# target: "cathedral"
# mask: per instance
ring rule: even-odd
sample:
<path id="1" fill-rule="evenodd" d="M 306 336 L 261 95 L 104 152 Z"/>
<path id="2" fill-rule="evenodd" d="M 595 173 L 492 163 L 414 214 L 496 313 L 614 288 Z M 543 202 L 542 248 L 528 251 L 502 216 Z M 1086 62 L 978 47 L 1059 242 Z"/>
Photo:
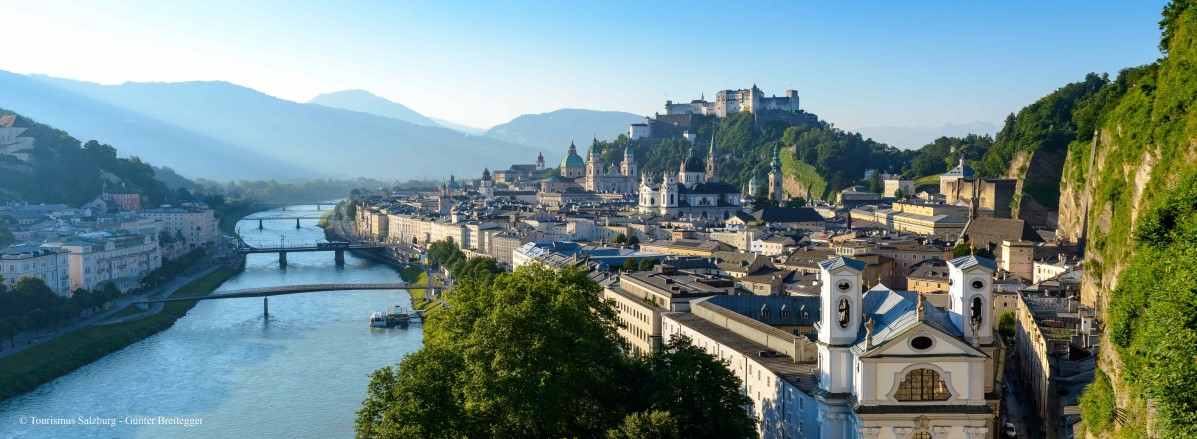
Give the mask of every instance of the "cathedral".
<path id="1" fill-rule="evenodd" d="M 661 182 L 654 182 L 646 175 L 642 177 L 639 187 L 638 212 L 645 214 L 655 214 L 718 220 L 728 219 L 742 208 L 740 191 L 736 187 L 720 181 L 715 143 L 713 137 L 705 165 L 695 156 L 695 148 L 691 147 L 689 153 L 676 174 L 665 173 Z"/>
<path id="2" fill-rule="evenodd" d="M 585 167 L 584 188 L 589 191 L 603 193 L 610 193 L 631 194 L 637 191 L 637 166 L 631 144 L 629 143 L 624 152 L 624 158 L 618 170 L 614 165 L 604 171 L 600 148 L 595 138 L 589 151 Z"/>

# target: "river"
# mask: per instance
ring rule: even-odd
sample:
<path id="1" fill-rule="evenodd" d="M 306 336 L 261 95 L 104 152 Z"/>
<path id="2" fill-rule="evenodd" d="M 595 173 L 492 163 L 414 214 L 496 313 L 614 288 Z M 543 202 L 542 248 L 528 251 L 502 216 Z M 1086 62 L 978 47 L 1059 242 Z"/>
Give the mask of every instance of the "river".
<path id="1" fill-rule="evenodd" d="M 409 330 L 368 328 L 369 313 L 398 304 L 409 306 L 411 297 L 405 291 L 342 291 L 275 296 L 269 300 L 270 317 L 264 319 L 261 298 L 202 301 L 170 328 L 42 386 L 34 391 L 0 403 L 0 437 L 33 438 L 152 438 L 193 437 L 232 438 L 273 437 L 352 438 L 354 420 L 373 370 L 397 363 L 402 356 L 419 348 L 423 342 L 420 325 L 412 325 Z M 323 283 L 398 283 L 399 275 L 392 267 L 346 254 L 344 266 L 337 267 L 330 252 L 288 253 L 288 266 L 281 269 L 275 254 L 249 255 L 245 270 L 224 283 L 217 291 L 294 284 Z M 322 240 L 323 233 L 314 220 L 302 220 L 298 230 L 294 220 L 264 221 L 265 230 L 257 230 L 257 220 L 243 220 L 237 225 L 246 242 L 286 240 L 289 244 Z M 284 214 L 300 215 L 317 213 L 316 206 L 291 206 Z M 33 417 L 67 420 L 75 424 L 31 425 Z M 198 425 L 159 425 L 160 417 Z M 149 419 L 154 425 L 136 425 Z"/>

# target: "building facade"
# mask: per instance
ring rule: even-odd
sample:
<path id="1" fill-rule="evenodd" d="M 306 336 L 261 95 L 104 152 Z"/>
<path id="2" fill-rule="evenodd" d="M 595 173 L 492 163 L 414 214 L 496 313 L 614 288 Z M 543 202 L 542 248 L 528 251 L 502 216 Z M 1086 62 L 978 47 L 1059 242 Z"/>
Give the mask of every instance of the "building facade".
<path id="1" fill-rule="evenodd" d="M 0 249 L 0 282 L 10 285 L 14 284 L 21 278 L 26 276 L 39 278 L 52 290 L 60 296 L 69 297 L 71 293 L 68 253 L 60 249 L 40 247 L 32 244 L 23 244 Z"/>

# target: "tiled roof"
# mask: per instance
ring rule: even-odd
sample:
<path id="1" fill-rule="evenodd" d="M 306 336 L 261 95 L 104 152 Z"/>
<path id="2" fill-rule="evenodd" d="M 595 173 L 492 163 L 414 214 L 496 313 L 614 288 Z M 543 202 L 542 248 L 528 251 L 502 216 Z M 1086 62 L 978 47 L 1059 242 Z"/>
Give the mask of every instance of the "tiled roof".
<path id="1" fill-rule="evenodd" d="M 864 271 L 866 267 L 865 263 L 856 259 L 846 258 L 842 256 L 819 262 L 819 266 L 824 270 L 831 271 L 845 266 L 858 271 Z"/>
<path id="2" fill-rule="evenodd" d="M 992 271 L 996 271 L 997 267 L 994 260 L 986 258 L 980 258 L 974 255 L 969 255 L 950 260 L 948 263 L 959 269 L 965 269 L 979 265 Z"/>

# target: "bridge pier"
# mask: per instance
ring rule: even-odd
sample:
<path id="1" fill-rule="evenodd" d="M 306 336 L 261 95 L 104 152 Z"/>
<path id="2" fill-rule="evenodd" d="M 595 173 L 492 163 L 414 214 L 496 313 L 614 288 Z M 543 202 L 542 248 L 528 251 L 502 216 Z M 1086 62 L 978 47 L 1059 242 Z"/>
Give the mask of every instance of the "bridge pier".
<path id="1" fill-rule="evenodd" d="M 269 314 L 268 307 L 268 296 L 264 296 L 263 299 L 263 313 L 264 317 L 268 318 Z"/>
<path id="2" fill-rule="evenodd" d="M 301 228 L 300 223 L 300 219 L 298 218 L 296 218 L 296 229 L 300 229 Z"/>
<path id="3" fill-rule="evenodd" d="M 280 267 L 285 268 L 287 264 L 287 252 L 285 251 L 280 251 L 279 254 L 279 261 Z"/>
<path id="4" fill-rule="evenodd" d="M 258 219 L 259 223 L 258 230 L 264 230 L 264 226 L 263 221 L 262 219 Z"/>
<path id="5" fill-rule="evenodd" d="M 336 264 L 339 265 L 344 265 L 345 261 L 344 254 L 344 250 L 338 250 L 340 249 L 334 251 L 334 259 Z"/>
<path id="6" fill-rule="evenodd" d="M 318 204 L 316 205 L 317 209 L 315 210 L 320 211 L 322 210 L 321 205 L 322 204 Z"/>

